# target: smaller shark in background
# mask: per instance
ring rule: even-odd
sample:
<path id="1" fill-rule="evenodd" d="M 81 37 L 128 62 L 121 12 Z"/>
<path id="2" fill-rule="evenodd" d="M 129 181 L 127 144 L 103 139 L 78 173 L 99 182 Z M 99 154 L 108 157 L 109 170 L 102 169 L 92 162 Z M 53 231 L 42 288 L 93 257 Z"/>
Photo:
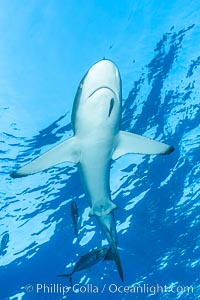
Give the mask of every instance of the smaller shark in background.
<path id="1" fill-rule="evenodd" d="M 73 223 L 74 229 L 74 233 L 77 238 L 78 238 L 78 224 L 77 226 L 78 220 L 78 209 L 76 201 L 72 201 L 71 204 L 71 215 Z"/>
<path id="2" fill-rule="evenodd" d="M 75 273 L 89 268 L 101 261 L 105 259 L 111 259 L 109 256 L 109 249 L 105 248 L 101 248 L 99 249 L 95 249 L 91 251 L 85 255 L 80 257 L 80 258 L 75 265 L 72 272 L 67 274 L 61 274 L 57 276 L 62 277 L 68 277 L 70 281 L 71 286 L 73 285 L 72 282 L 72 275 Z M 108 253 L 108 258 L 107 256 Z"/>
<path id="3" fill-rule="evenodd" d="M 11 174 L 13 178 L 30 175 L 47 169 L 63 162 L 72 162 L 77 164 L 79 173 L 86 197 L 90 206 L 89 216 L 95 216 L 99 223 L 103 232 L 108 240 L 121 279 L 123 282 L 123 272 L 117 247 L 117 238 L 116 227 L 114 217 L 114 210 L 118 207 L 112 201 L 110 193 L 110 168 L 112 160 L 117 159 L 123 155 L 130 153 L 143 154 L 169 154 L 175 149 L 171 146 L 148 138 L 140 135 L 120 130 L 121 108 L 122 101 L 121 80 L 120 74 L 116 65 L 111 61 L 107 59 L 103 59 L 92 66 L 85 75 L 80 83 L 76 94 L 72 111 L 72 125 L 74 136 L 59 144 L 39 157 Z"/>

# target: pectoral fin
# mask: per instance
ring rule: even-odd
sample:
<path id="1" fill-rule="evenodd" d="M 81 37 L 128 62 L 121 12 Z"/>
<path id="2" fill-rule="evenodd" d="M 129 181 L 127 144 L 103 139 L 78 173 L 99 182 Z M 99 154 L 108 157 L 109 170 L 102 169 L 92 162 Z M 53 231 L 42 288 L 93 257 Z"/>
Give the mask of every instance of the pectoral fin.
<path id="1" fill-rule="evenodd" d="M 172 146 L 144 137 L 140 135 L 135 134 L 123 131 L 120 131 L 118 135 L 117 146 L 113 153 L 112 158 L 112 159 L 116 159 L 125 154 L 131 153 L 142 154 L 167 154 L 171 153 L 174 149 Z"/>
<path id="2" fill-rule="evenodd" d="M 45 170 L 55 165 L 59 164 L 63 162 L 70 162 L 77 163 L 79 160 L 79 150 L 77 145 L 77 141 L 75 137 L 72 137 L 51 149 L 31 162 L 13 172 L 10 176 L 14 178 L 21 177 L 37 173 L 38 172 Z"/>

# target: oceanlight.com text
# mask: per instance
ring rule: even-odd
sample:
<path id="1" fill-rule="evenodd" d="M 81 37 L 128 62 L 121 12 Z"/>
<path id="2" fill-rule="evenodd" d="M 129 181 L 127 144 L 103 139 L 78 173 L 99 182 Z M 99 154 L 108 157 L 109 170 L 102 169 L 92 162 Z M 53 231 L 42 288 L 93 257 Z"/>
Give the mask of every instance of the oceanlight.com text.
<path id="1" fill-rule="evenodd" d="M 145 284 L 141 285 L 135 284 L 129 285 L 129 286 L 113 284 L 106 284 L 99 286 L 91 284 L 85 284 L 87 285 L 79 284 L 75 284 L 72 286 L 63 285 L 58 283 L 49 284 L 43 283 L 38 283 L 34 285 L 28 284 L 23 288 L 28 294 L 33 292 L 37 294 L 57 294 L 66 295 L 71 293 L 80 294 L 95 294 L 99 293 L 122 294 L 149 294 L 153 295 L 161 293 L 177 294 L 181 293 L 182 294 L 193 294 L 194 290 L 193 286 L 170 285 L 171 286 L 155 284 L 157 285 Z"/>
<path id="2" fill-rule="evenodd" d="M 156 285 L 145 284 L 141 285 L 121 286 L 114 284 L 110 284 L 108 288 L 110 293 L 122 293 L 143 294 L 155 294 L 153 295 L 160 293 L 171 293 L 175 294 L 180 293 L 193 293 L 194 291 L 193 287 L 191 286 L 177 286 L 169 285 L 171 286 L 163 285 L 163 286 L 158 284 Z"/>

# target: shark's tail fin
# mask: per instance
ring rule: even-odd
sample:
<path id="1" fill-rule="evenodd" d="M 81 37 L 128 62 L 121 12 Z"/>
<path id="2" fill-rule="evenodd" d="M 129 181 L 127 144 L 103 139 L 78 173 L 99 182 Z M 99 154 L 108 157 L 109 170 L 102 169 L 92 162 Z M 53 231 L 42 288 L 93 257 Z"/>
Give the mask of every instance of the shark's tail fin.
<path id="1" fill-rule="evenodd" d="M 122 283 L 124 279 L 122 266 L 121 263 L 118 250 L 116 245 L 113 245 L 111 246 L 112 256 L 116 264 L 118 272 L 122 281 Z M 109 253 L 108 251 L 108 255 L 110 255 Z"/>
<path id="2" fill-rule="evenodd" d="M 119 274 L 122 281 L 123 281 L 123 270 L 122 268 L 120 259 L 117 247 L 116 245 L 112 245 L 108 250 L 104 258 L 104 260 L 114 260 L 116 264 L 118 271 Z"/>
<path id="3" fill-rule="evenodd" d="M 107 252 L 104 258 L 104 260 L 114 260 L 113 253 L 111 248 L 112 247 L 108 248 Z"/>
<path id="4" fill-rule="evenodd" d="M 117 236 L 115 224 L 114 215 L 113 210 L 112 212 L 101 216 L 96 216 L 101 228 L 105 235 L 107 239 L 111 250 L 108 250 L 107 257 L 107 259 L 111 259 L 111 256 L 114 261 L 115 261 L 121 280 L 123 281 L 123 272 L 117 247 Z"/>
<path id="5" fill-rule="evenodd" d="M 100 216 L 96 216 L 98 221 L 100 224 L 101 228 L 105 235 L 109 243 L 110 247 L 105 257 L 108 261 L 108 259 L 113 259 L 115 262 L 121 279 L 123 282 L 123 272 L 121 263 L 117 247 L 117 235 L 115 225 L 114 215 L 112 211 L 111 213 L 104 215 Z"/>
<path id="6" fill-rule="evenodd" d="M 68 273 L 70 274 L 60 274 L 57 276 L 62 277 L 68 277 L 69 278 L 70 286 L 73 287 L 72 278 L 73 273 Z"/>

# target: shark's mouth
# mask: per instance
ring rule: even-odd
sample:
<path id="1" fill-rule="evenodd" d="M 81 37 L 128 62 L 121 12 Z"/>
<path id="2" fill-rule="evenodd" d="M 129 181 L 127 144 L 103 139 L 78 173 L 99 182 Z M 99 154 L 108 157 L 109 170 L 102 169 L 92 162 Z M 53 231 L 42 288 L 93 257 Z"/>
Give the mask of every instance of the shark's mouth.
<path id="1" fill-rule="evenodd" d="M 110 90 L 116 97 L 116 94 L 114 90 L 109 87 L 105 86 L 101 86 L 103 87 L 100 87 L 93 91 L 88 97 L 88 99 L 92 96 L 98 91 L 102 89 L 106 89 Z"/>

